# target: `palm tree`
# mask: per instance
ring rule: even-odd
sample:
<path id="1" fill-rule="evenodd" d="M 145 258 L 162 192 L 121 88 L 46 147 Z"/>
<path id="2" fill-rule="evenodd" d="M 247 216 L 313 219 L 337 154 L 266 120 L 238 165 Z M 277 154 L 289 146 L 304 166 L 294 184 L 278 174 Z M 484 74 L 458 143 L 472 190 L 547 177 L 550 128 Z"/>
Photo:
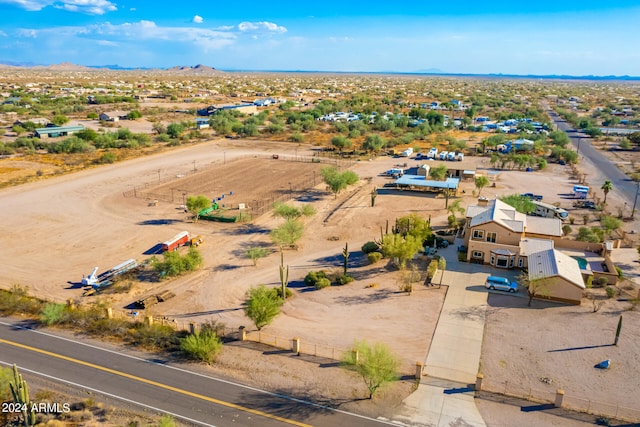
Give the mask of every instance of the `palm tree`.
<path id="1" fill-rule="evenodd" d="M 604 195 L 604 199 L 603 204 L 606 204 L 607 196 L 608 194 L 613 188 L 612 182 L 609 180 L 605 180 L 601 188 L 603 191 Z"/>

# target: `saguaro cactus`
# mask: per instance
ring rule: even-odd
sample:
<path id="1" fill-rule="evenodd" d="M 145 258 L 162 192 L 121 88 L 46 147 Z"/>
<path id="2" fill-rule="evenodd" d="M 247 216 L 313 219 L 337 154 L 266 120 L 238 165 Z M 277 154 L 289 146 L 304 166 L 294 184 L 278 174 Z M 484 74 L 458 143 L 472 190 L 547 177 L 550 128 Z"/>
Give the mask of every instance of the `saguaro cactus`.
<path id="1" fill-rule="evenodd" d="M 282 296 L 283 302 L 286 298 L 286 289 L 288 285 L 289 267 L 288 265 L 285 270 L 283 258 L 283 253 L 281 250 L 281 264 L 279 268 L 280 277 L 281 285 Z"/>
<path id="2" fill-rule="evenodd" d="M 10 382 L 10 387 L 14 402 L 20 406 L 23 419 L 23 423 L 25 427 L 35 425 L 35 412 L 31 410 L 31 403 L 29 399 L 29 395 L 27 383 L 23 379 L 21 374 L 19 374 L 17 366 L 14 363 L 13 368 L 13 373 L 14 377 L 13 382 Z"/>
<path id="3" fill-rule="evenodd" d="M 343 267 L 343 273 L 345 276 L 347 275 L 349 254 L 348 247 L 348 243 L 345 243 L 345 247 L 343 250 L 343 256 L 344 260 Z"/>

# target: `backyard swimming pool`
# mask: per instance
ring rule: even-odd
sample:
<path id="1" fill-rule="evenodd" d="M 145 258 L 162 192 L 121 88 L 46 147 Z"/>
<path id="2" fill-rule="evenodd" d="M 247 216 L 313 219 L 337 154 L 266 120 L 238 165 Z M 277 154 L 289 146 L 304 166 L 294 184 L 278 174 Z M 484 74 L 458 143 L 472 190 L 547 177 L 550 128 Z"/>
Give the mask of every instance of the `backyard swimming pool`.
<path id="1" fill-rule="evenodd" d="M 585 258 L 576 256 L 572 256 L 570 257 L 574 259 L 578 262 L 580 270 L 586 270 L 588 266 L 588 262 Z"/>

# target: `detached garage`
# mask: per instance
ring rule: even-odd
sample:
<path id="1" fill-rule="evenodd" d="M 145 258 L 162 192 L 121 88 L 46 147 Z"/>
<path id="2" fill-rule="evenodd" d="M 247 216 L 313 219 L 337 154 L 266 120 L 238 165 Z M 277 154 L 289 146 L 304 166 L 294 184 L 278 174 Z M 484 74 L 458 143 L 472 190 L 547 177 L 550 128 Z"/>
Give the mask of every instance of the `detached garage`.
<path id="1" fill-rule="evenodd" d="M 528 271 L 529 281 L 540 281 L 539 293 L 538 297 L 578 305 L 580 305 L 585 286 L 580 269 L 577 261 L 567 255 L 562 253 L 555 249 L 550 249 L 534 253 L 528 255 Z"/>

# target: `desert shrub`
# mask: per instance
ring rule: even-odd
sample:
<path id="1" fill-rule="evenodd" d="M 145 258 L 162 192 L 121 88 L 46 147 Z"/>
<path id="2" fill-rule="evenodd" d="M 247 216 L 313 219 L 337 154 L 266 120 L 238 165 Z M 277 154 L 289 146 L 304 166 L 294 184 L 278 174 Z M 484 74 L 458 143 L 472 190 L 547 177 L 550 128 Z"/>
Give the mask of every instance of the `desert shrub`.
<path id="1" fill-rule="evenodd" d="M 40 322 L 45 325 L 49 326 L 60 322 L 63 318 L 65 308 L 64 304 L 48 303 L 44 306 L 40 316 Z"/>
<path id="2" fill-rule="evenodd" d="M 180 340 L 180 349 L 185 356 L 191 359 L 201 361 L 211 365 L 222 348 L 222 344 L 220 340 L 214 332 L 209 330 L 203 330 L 203 331 L 188 335 L 188 336 Z"/>
<path id="3" fill-rule="evenodd" d="M 608 298 L 613 298 L 617 295 L 618 291 L 616 287 L 612 286 L 607 286 L 605 289 L 606 293 Z"/>
<path id="4" fill-rule="evenodd" d="M 372 252 L 367 254 L 367 257 L 369 264 L 374 264 L 381 260 L 382 258 L 382 254 L 379 252 Z"/>
<path id="5" fill-rule="evenodd" d="M 325 277 L 326 278 L 320 278 L 315 284 L 315 288 L 318 289 L 322 289 L 331 285 L 331 283 L 329 279 Z"/>
<path id="6" fill-rule="evenodd" d="M 8 290 L 0 290 L 0 314 L 5 315 L 10 315 L 18 313 L 25 314 L 38 315 L 41 313 L 44 303 L 28 295 L 27 288 L 24 288 L 19 285 L 14 285 Z"/>
<path id="7" fill-rule="evenodd" d="M 114 163 L 117 159 L 116 155 L 112 152 L 105 152 L 101 157 L 97 159 L 97 163 L 104 164 L 110 164 Z"/>
<path id="8" fill-rule="evenodd" d="M 317 285 L 318 281 L 322 279 L 326 279 L 327 277 L 326 273 L 322 270 L 318 271 L 311 271 L 305 276 L 304 281 L 305 285 L 308 286 L 313 286 L 317 287 Z"/>
<path id="9" fill-rule="evenodd" d="M 364 254 L 368 254 L 379 250 L 379 245 L 372 241 L 370 241 L 362 245 L 361 249 Z"/>
<path id="10" fill-rule="evenodd" d="M 596 281 L 597 286 L 603 287 L 607 285 L 609 281 L 607 277 L 603 276 L 601 277 L 599 277 Z"/>
<path id="11" fill-rule="evenodd" d="M 174 418 L 172 416 L 168 415 L 163 415 L 158 422 L 158 427 L 176 427 L 176 423 Z"/>
<path id="12" fill-rule="evenodd" d="M 282 291 L 281 287 L 277 287 L 273 289 L 274 294 L 279 298 L 282 299 Z M 292 296 L 292 292 L 289 288 L 285 288 L 285 290 L 286 298 L 290 298 Z"/>
<path id="13" fill-rule="evenodd" d="M 437 271 L 438 267 L 438 260 L 434 259 L 429 263 L 429 264 L 427 268 L 427 278 L 432 279 L 435 275 Z"/>
<path id="14" fill-rule="evenodd" d="M 341 275 L 337 276 L 335 280 L 336 284 L 340 286 L 345 285 L 352 282 L 355 279 L 353 277 L 347 274 L 343 275 Z"/>
<path id="15" fill-rule="evenodd" d="M 127 340 L 129 343 L 144 349 L 155 350 L 170 350 L 179 348 L 180 343 L 179 338 L 176 332 L 171 326 L 156 324 L 149 325 L 142 323 L 135 323 L 133 329 L 128 333 Z"/>
<path id="16" fill-rule="evenodd" d="M 247 291 L 246 298 L 247 296 L 246 303 L 244 310 L 247 317 L 253 321 L 257 329 L 259 330 L 270 323 L 280 312 L 280 307 L 283 302 L 282 298 L 278 297 L 272 290 L 263 285 L 257 287 L 253 287 Z"/>
<path id="17" fill-rule="evenodd" d="M 591 289 L 593 286 L 593 276 L 588 276 L 587 280 L 586 281 L 585 286 L 587 289 Z"/>
<path id="18" fill-rule="evenodd" d="M 622 279 L 623 277 L 623 271 L 619 266 L 615 266 L 616 271 L 618 276 L 618 278 Z"/>

